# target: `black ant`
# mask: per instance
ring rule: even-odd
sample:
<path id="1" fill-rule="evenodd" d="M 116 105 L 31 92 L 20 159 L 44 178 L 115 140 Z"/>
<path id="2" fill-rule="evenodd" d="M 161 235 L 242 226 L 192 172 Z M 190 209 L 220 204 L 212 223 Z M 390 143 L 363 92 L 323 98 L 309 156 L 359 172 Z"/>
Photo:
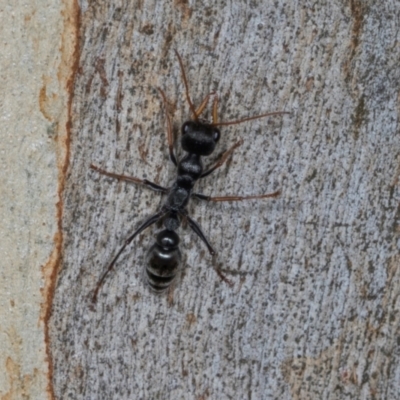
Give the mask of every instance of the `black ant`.
<path id="1" fill-rule="evenodd" d="M 168 288 L 178 273 L 181 256 L 179 245 L 180 240 L 176 231 L 179 227 L 182 219 L 186 220 L 190 227 L 205 244 L 210 254 L 215 256 L 215 251 L 206 238 L 197 222 L 188 215 L 187 208 L 190 198 L 194 197 L 201 200 L 216 202 L 271 198 L 279 196 L 280 191 L 268 194 L 245 196 L 212 197 L 193 192 L 196 181 L 209 175 L 224 164 L 236 148 L 242 144 L 242 140 L 237 141 L 233 146 L 223 153 L 215 165 L 204 171 L 201 157 L 209 156 L 213 153 L 220 138 L 220 131 L 217 126 L 233 125 L 252 120 L 269 116 L 287 114 L 289 112 L 273 112 L 229 122 L 218 122 L 217 110 L 218 98 L 213 92 L 208 94 L 196 110 L 190 98 L 188 84 L 180 54 L 174 50 L 179 62 L 187 99 L 193 119 L 185 122 L 182 126 L 181 146 L 186 153 L 179 163 L 175 155 L 172 125 L 168 113 L 166 96 L 162 89 L 158 88 L 162 98 L 166 114 L 167 126 L 167 135 L 170 159 L 177 168 L 177 177 L 175 183 L 168 189 L 145 179 L 110 173 L 91 164 L 90 168 L 104 175 L 117 179 L 144 185 L 153 190 L 167 195 L 166 200 L 160 211 L 144 221 L 135 232 L 128 237 L 101 277 L 94 291 L 92 301 L 96 302 L 99 291 L 107 275 L 113 268 L 120 255 L 138 234 L 161 219 L 165 229 L 158 233 L 155 244 L 149 250 L 147 256 L 146 276 L 148 284 L 155 292 L 162 292 Z M 212 124 L 198 119 L 206 107 L 211 96 L 214 96 L 212 112 Z M 216 271 L 220 278 L 229 284 L 232 284 L 217 268 Z"/>

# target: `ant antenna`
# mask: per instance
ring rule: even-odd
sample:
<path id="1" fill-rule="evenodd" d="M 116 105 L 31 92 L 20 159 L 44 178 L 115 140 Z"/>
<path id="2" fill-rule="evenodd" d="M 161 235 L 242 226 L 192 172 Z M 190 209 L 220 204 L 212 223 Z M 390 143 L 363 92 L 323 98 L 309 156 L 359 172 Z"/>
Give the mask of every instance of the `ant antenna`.
<path id="1" fill-rule="evenodd" d="M 281 111 L 279 112 L 274 112 L 263 114 L 256 116 L 249 117 L 238 120 L 233 121 L 223 122 L 212 123 L 211 126 L 225 126 L 239 124 L 248 121 L 258 119 L 265 117 L 277 115 L 290 114 L 290 112 L 287 112 Z"/>
<path id="2" fill-rule="evenodd" d="M 174 50 L 179 62 L 183 80 L 185 88 L 186 96 L 191 112 L 193 115 L 195 121 L 198 121 L 198 117 L 196 113 L 196 111 L 190 97 L 187 79 L 186 76 L 184 69 L 183 63 L 181 57 L 176 49 L 174 49 Z"/>

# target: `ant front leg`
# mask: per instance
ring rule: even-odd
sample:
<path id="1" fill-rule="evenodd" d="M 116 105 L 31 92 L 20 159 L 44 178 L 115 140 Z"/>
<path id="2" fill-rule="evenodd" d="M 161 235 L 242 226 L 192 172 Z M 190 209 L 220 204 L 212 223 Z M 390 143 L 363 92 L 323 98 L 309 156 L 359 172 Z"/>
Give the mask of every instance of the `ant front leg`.
<path id="1" fill-rule="evenodd" d="M 243 140 L 241 139 L 237 142 L 230 148 L 222 154 L 220 158 L 214 166 L 202 173 L 201 178 L 203 178 L 209 175 L 224 164 L 231 155 L 235 149 L 243 144 Z"/>
<path id="2" fill-rule="evenodd" d="M 272 193 L 266 194 L 257 195 L 245 196 L 231 196 L 215 197 L 207 196 L 202 194 L 194 193 L 193 192 L 192 197 L 195 197 L 201 200 L 216 202 L 233 201 L 238 201 L 249 200 L 258 199 L 271 198 L 278 197 L 281 193 L 280 189 L 277 191 Z"/>
<path id="3" fill-rule="evenodd" d="M 204 99 L 200 105 L 195 111 L 195 119 L 197 120 L 198 118 L 203 112 L 208 103 L 211 96 L 215 95 L 215 92 L 210 92 Z"/>
<path id="4" fill-rule="evenodd" d="M 177 166 L 177 160 L 174 151 L 174 142 L 172 126 L 167 107 L 167 101 L 166 96 L 163 90 L 159 88 L 158 88 L 163 100 L 165 111 L 167 122 L 167 136 L 170 158 L 174 165 Z"/>
<path id="5" fill-rule="evenodd" d="M 243 144 L 243 140 L 241 139 L 237 142 L 221 155 L 220 159 L 217 161 L 215 165 L 204 172 L 202 173 L 201 178 L 203 178 L 209 175 L 213 172 L 218 168 L 222 166 L 232 154 L 234 150 Z M 213 122 L 212 125 L 214 125 L 218 123 L 218 114 L 217 110 L 218 102 L 218 97 L 216 94 L 213 101 L 212 118 Z M 209 94 L 206 99 L 207 100 L 208 98 L 211 94 Z"/>
<path id="6" fill-rule="evenodd" d="M 142 179 L 134 177 L 112 173 L 104 170 L 92 164 L 91 163 L 90 168 L 103 175 L 120 180 L 123 180 L 128 182 L 132 182 L 138 184 L 142 184 L 155 191 L 165 193 L 169 190 L 167 188 L 163 187 L 152 182 L 146 179 Z"/>
<path id="7" fill-rule="evenodd" d="M 215 95 L 213 102 L 212 116 L 213 120 L 213 125 L 218 123 L 218 114 L 217 110 L 218 106 L 218 95 Z"/>

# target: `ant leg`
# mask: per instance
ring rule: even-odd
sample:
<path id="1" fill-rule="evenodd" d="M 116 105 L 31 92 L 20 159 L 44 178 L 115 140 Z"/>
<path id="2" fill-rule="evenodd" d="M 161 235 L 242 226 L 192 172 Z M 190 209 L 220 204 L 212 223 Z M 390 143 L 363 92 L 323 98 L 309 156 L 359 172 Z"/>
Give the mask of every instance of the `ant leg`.
<path id="1" fill-rule="evenodd" d="M 213 125 L 217 124 L 218 122 L 218 115 L 217 111 L 218 101 L 218 95 L 215 95 L 213 102 L 212 117 L 213 121 Z"/>
<path id="2" fill-rule="evenodd" d="M 187 215 L 185 215 L 190 227 L 200 238 L 205 244 L 207 247 L 211 255 L 215 255 L 216 253 L 215 251 L 208 241 L 197 222 L 196 222 L 191 218 Z"/>
<path id="3" fill-rule="evenodd" d="M 239 120 L 223 122 L 218 122 L 214 123 L 214 122 L 210 125 L 214 126 L 223 126 L 234 125 L 239 124 L 244 122 L 262 118 L 271 116 L 287 114 L 290 114 L 290 112 L 278 111 L 280 112 L 272 112 L 259 115 L 245 118 Z"/>
<path id="4" fill-rule="evenodd" d="M 170 307 L 174 305 L 174 290 L 175 288 L 173 284 L 169 287 L 168 292 L 168 298 L 167 296 L 168 306 Z"/>
<path id="5" fill-rule="evenodd" d="M 233 282 L 226 277 L 221 271 L 218 267 L 214 266 L 213 267 L 214 269 L 216 273 L 217 273 L 221 280 L 222 280 L 226 283 L 231 287 L 235 286 L 234 285 Z"/>
<path id="6" fill-rule="evenodd" d="M 108 172 L 92 164 L 91 163 L 90 168 L 106 176 L 120 180 L 124 180 L 126 181 L 145 185 L 151 189 L 155 191 L 159 191 L 160 192 L 165 193 L 169 190 L 167 188 L 163 187 L 145 179 L 141 179 L 139 178 L 122 175 Z"/>
<path id="7" fill-rule="evenodd" d="M 131 243 L 133 239 L 145 229 L 160 220 L 164 215 L 166 211 L 162 211 L 152 216 L 143 222 L 141 226 L 130 236 L 126 239 L 124 243 L 116 255 L 111 262 L 107 269 L 102 275 L 94 291 L 92 298 L 92 303 L 96 303 L 99 290 L 100 290 L 106 277 L 112 270 L 117 260 L 126 247 Z"/>
<path id="8" fill-rule="evenodd" d="M 174 153 L 174 143 L 172 126 L 167 107 L 167 101 L 166 96 L 162 89 L 158 88 L 157 88 L 161 94 L 164 105 L 167 122 L 167 136 L 169 151 L 171 161 L 173 162 L 175 166 L 177 166 L 177 162 L 176 157 Z"/>
<path id="9" fill-rule="evenodd" d="M 222 166 L 231 155 L 236 148 L 243 144 L 243 140 L 241 138 L 239 141 L 234 144 L 231 148 L 224 152 L 218 162 L 212 167 L 203 173 L 200 177 L 203 178 L 207 176 L 217 169 L 218 168 Z"/>
<path id="10" fill-rule="evenodd" d="M 214 98 L 213 105 L 213 109 L 212 113 L 213 119 L 212 126 L 224 126 L 240 124 L 240 123 L 248 121 L 262 118 L 270 116 L 281 115 L 286 114 L 290 114 L 290 112 L 278 111 L 280 112 L 272 112 L 259 115 L 245 118 L 239 120 L 224 122 L 218 122 L 218 115 L 217 111 L 218 101 L 218 97 L 217 94 Z"/>
<path id="11" fill-rule="evenodd" d="M 206 245 L 210 253 L 213 257 L 216 253 L 215 251 L 206 238 L 197 222 L 196 222 L 186 214 L 184 216 L 187 220 L 191 228 L 200 238 Z M 220 278 L 222 280 L 228 284 L 229 286 L 233 286 L 233 284 L 219 269 L 214 266 L 214 269 Z"/>
<path id="12" fill-rule="evenodd" d="M 179 62 L 180 67 L 183 80 L 185 88 L 186 97 L 192 114 L 193 114 L 194 120 L 197 121 L 198 119 L 196 112 L 196 111 L 190 97 L 188 84 L 182 60 L 177 50 L 174 50 Z"/>
<path id="13" fill-rule="evenodd" d="M 216 197 L 212 197 L 201 194 L 195 193 L 192 194 L 192 197 L 195 197 L 201 200 L 217 202 L 230 201 L 239 201 L 257 199 L 271 198 L 279 196 L 281 193 L 280 189 L 277 191 L 269 194 L 265 194 L 248 196 L 232 196 Z"/>
<path id="14" fill-rule="evenodd" d="M 197 119 L 200 115 L 201 115 L 208 103 L 209 99 L 212 95 L 215 95 L 215 92 L 210 92 L 204 99 L 200 105 L 195 111 Z"/>

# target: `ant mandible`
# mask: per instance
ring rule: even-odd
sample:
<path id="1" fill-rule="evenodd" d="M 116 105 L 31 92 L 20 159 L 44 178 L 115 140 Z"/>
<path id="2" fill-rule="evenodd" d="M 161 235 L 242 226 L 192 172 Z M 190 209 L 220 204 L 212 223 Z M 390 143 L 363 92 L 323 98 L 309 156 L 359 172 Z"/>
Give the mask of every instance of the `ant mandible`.
<path id="1" fill-rule="evenodd" d="M 236 148 L 243 144 L 242 140 L 237 141 L 232 147 L 225 151 L 214 165 L 204 171 L 201 157 L 209 156 L 213 153 L 220 138 L 220 131 L 217 127 L 237 124 L 252 120 L 275 115 L 290 114 L 286 112 L 273 112 L 228 122 L 219 122 L 217 114 L 218 97 L 213 93 L 208 94 L 196 110 L 190 98 L 188 83 L 180 54 L 175 50 L 179 63 L 187 99 L 193 119 L 185 122 L 182 126 L 181 146 L 186 153 L 181 160 L 177 161 L 174 150 L 174 145 L 172 125 L 168 113 L 166 96 L 163 90 L 158 88 L 164 105 L 167 123 L 167 136 L 170 159 L 177 168 L 177 179 L 169 189 L 147 180 L 108 172 L 94 165 L 90 165 L 90 168 L 108 177 L 144 185 L 150 189 L 167 195 L 166 200 L 160 211 L 145 220 L 125 241 L 101 277 L 94 291 L 92 301 L 96 303 L 99 290 L 121 254 L 134 238 L 147 228 L 162 219 L 165 229 L 158 233 L 155 244 L 151 247 L 147 254 L 146 278 L 149 285 L 155 292 L 162 292 L 169 287 L 178 273 L 181 257 L 179 246 L 180 239 L 176 231 L 179 227 L 182 219 L 186 220 L 191 228 L 205 244 L 210 254 L 215 255 L 215 251 L 203 233 L 198 223 L 189 216 L 187 210 L 189 199 L 193 197 L 210 202 L 237 201 L 278 197 L 280 191 L 262 195 L 213 197 L 193 192 L 196 181 L 209 175 L 224 164 Z M 212 124 L 198 119 L 206 107 L 211 96 L 214 96 L 212 111 Z M 217 268 L 216 271 L 221 279 L 231 285 L 232 284 Z"/>

